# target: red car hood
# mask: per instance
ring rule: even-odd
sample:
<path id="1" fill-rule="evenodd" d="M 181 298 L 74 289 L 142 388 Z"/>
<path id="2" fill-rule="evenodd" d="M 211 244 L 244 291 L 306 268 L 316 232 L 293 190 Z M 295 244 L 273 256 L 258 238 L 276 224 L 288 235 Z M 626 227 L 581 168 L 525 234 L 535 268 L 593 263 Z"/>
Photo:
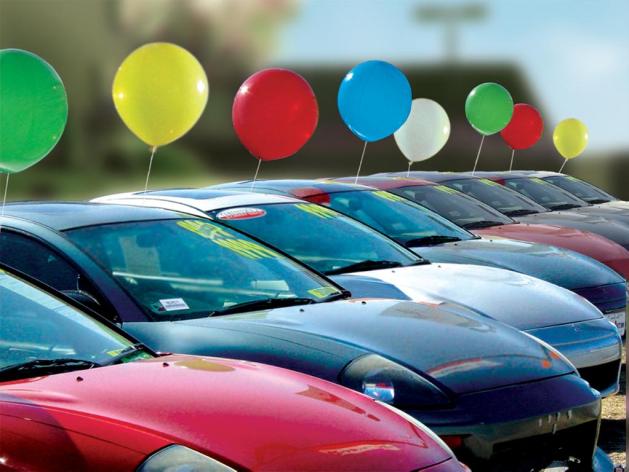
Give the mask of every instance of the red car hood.
<path id="1" fill-rule="evenodd" d="M 472 231 L 476 234 L 487 237 L 500 237 L 551 245 L 573 250 L 591 257 L 605 264 L 622 275 L 625 279 L 629 278 L 629 251 L 618 244 L 602 236 L 589 232 L 565 227 L 537 224 L 528 224 L 521 223 L 517 224 L 501 225 Z"/>
<path id="2" fill-rule="evenodd" d="M 259 470 L 370 470 L 415 470 L 447 460 L 451 455 L 427 434 L 367 397 L 319 379 L 279 368 L 242 361 L 184 356 L 169 356 L 155 359 L 0 384 L 0 412 L 12 416 L 30 406 L 29 419 L 50 424 L 75 433 L 90 435 L 138 452 L 143 457 L 164 446 L 175 443 L 190 447 L 236 467 Z"/>

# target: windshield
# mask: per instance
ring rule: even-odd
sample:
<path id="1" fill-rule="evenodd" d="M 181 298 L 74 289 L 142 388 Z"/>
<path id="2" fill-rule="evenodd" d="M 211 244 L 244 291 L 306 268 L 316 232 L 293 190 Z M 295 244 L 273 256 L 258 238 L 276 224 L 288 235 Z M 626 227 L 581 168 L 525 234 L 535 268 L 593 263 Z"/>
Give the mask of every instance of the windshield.
<path id="1" fill-rule="evenodd" d="M 31 285 L 0 270 L 0 361 L 1 381 L 42 375 L 42 371 L 34 369 L 16 370 L 12 368 L 28 363 L 33 364 L 39 361 L 50 361 L 73 360 L 73 365 L 84 368 L 80 361 L 101 365 L 109 363 L 133 346 L 130 340 L 66 303 Z M 133 351 L 125 361 L 151 357 L 146 351 Z M 47 362 L 47 367 L 53 363 Z"/>
<path id="2" fill-rule="evenodd" d="M 325 280 L 282 255 L 245 236 L 216 223 L 200 219 L 174 219 L 113 224 L 76 229 L 68 232 L 71 239 L 105 268 L 152 319 L 163 320 L 209 316 L 243 303 L 272 299 L 310 299 L 320 301 L 341 292 Z"/>
<path id="3" fill-rule="evenodd" d="M 441 185 L 427 186 L 413 186 L 394 189 L 392 192 L 411 200 L 434 211 L 458 225 L 468 229 L 472 229 L 514 223 L 511 219 L 490 207 L 452 188 Z"/>
<path id="4" fill-rule="evenodd" d="M 499 184 L 489 179 L 463 179 L 459 180 L 448 181 L 447 185 L 472 197 L 509 216 L 519 216 L 536 213 L 547 212 L 548 210 L 542 206 L 528 199 L 522 195 Z"/>
<path id="5" fill-rule="evenodd" d="M 427 242 L 443 236 L 444 240 L 466 240 L 474 238 L 475 236 L 435 213 L 400 196 L 384 191 L 350 191 L 329 194 L 330 201 L 326 205 L 382 232 L 402 244 L 406 244 L 414 240 L 420 246 L 420 239 Z"/>
<path id="6" fill-rule="evenodd" d="M 286 252 L 292 256 L 324 273 L 341 273 L 345 267 L 350 271 L 376 269 L 378 263 L 390 262 L 390 265 L 409 265 L 422 261 L 416 255 L 402 248 L 386 237 L 362 224 L 331 209 L 312 203 L 282 203 L 261 205 L 255 208 L 237 208 L 212 212 L 211 216 L 229 225 L 254 236 Z M 349 266 L 370 261 L 375 264 L 361 264 L 357 269 Z"/>
<path id="7" fill-rule="evenodd" d="M 595 204 L 604 203 L 617 200 L 616 198 L 596 187 L 588 183 L 571 176 L 558 175 L 560 176 L 550 176 L 543 179 L 548 182 L 563 189 L 568 192 L 589 203 Z"/>
<path id="8" fill-rule="evenodd" d="M 553 185 L 550 183 L 538 178 L 514 178 L 512 179 L 505 179 L 505 185 L 510 188 L 524 195 L 550 210 L 562 210 L 586 206 L 586 203 L 562 189 Z"/>

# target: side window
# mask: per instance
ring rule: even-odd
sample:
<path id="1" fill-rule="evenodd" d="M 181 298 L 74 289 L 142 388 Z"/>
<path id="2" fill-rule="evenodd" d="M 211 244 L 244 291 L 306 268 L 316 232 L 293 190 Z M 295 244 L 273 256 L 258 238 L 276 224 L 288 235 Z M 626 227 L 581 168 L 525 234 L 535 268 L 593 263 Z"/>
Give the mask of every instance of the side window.
<path id="1" fill-rule="evenodd" d="M 9 266 L 34 278 L 55 289 L 66 293 L 91 308 L 95 308 L 103 303 L 96 301 L 97 292 L 85 277 L 81 277 L 80 273 L 67 261 L 46 245 L 30 237 L 3 229 L 0 233 L 0 261 Z"/>

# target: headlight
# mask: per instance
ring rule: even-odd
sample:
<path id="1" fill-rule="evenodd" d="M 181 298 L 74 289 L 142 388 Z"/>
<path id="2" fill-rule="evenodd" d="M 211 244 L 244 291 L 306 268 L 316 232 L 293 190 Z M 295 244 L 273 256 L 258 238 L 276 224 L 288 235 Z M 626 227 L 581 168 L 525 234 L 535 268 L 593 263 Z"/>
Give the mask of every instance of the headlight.
<path id="1" fill-rule="evenodd" d="M 558 350 L 554 347 L 545 341 L 532 334 L 526 332 L 521 330 L 522 333 L 531 338 L 540 344 L 550 352 L 552 357 L 556 359 L 560 360 L 566 364 L 573 369 L 574 373 L 580 376 L 578 370 L 570 360 Z"/>
<path id="2" fill-rule="evenodd" d="M 361 392 L 376 399 L 393 405 L 410 407 L 414 406 L 421 407 L 447 405 L 450 401 L 446 394 L 423 377 L 403 366 L 377 355 L 372 354 L 360 357 L 351 362 L 341 373 L 340 378 L 342 385 Z"/>
<path id="3" fill-rule="evenodd" d="M 172 445 L 158 451 L 150 456 L 138 467 L 137 472 L 235 472 L 235 469 L 205 455 L 184 446 L 176 445 Z"/>

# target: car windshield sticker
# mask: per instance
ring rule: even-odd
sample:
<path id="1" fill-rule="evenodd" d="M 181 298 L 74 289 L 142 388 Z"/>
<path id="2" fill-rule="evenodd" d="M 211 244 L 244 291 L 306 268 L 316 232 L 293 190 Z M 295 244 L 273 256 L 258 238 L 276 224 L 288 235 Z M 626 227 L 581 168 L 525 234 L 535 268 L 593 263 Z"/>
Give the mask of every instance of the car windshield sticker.
<path id="1" fill-rule="evenodd" d="M 539 178 L 531 178 L 530 180 L 536 183 L 541 184 L 548 184 L 547 182 Z"/>
<path id="2" fill-rule="evenodd" d="M 338 213 L 328 208 L 314 204 L 309 204 L 295 204 L 295 207 L 303 211 L 311 214 L 320 218 L 325 219 L 334 218 L 338 216 Z"/>
<path id="3" fill-rule="evenodd" d="M 481 182 L 487 185 L 494 186 L 500 186 L 500 184 L 491 180 L 482 178 L 484 179 L 480 179 Z"/>
<path id="4" fill-rule="evenodd" d="M 443 185 L 438 185 L 433 188 L 446 193 L 454 194 L 458 193 L 457 190 L 451 188 Z"/>
<path id="5" fill-rule="evenodd" d="M 159 302 L 165 311 L 171 311 L 186 310 L 190 308 L 182 298 L 174 298 L 170 299 L 160 299 Z"/>
<path id="6" fill-rule="evenodd" d="M 233 208 L 221 211 L 215 216 L 219 219 L 224 220 L 241 220 L 252 219 L 262 217 L 266 215 L 266 210 L 259 208 L 244 207 L 242 208 Z"/>
<path id="7" fill-rule="evenodd" d="M 397 195 L 390 193 L 386 191 L 374 191 L 373 194 L 383 199 L 394 202 L 402 202 L 406 201 L 406 199 Z"/>
<path id="8" fill-rule="evenodd" d="M 308 293 L 309 293 L 317 298 L 324 298 L 339 291 L 335 288 L 330 286 L 326 286 L 324 287 L 317 288 L 309 290 L 308 289 Z"/>
<path id="9" fill-rule="evenodd" d="M 182 220 L 177 222 L 177 225 L 202 237 L 209 240 L 218 245 L 248 259 L 277 258 L 278 253 L 255 242 L 237 238 L 236 235 L 231 233 L 220 227 L 213 224 L 197 220 Z"/>

